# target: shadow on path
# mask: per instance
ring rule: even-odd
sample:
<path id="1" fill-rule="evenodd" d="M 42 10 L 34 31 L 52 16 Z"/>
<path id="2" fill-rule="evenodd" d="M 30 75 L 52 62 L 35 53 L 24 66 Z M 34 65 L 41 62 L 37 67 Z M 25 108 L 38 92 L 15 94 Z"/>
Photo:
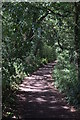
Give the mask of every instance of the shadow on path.
<path id="1" fill-rule="evenodd" d="M 70 120 L 75 120 L 79 118 L 79 115 L 77 111 L 69 106 L 64 99 L 64 95 L 61 94 L 53 85 L 54 82 L 51 75 L 52 74 L 52 70 L 55 64 L 55 61 L 54 63 L 50 63 L 46 65 L 42 68 L 40 68 L 29 77 L 25 77 L 25 78 L 22 84 L 20 84 L 18 93 L 17 94 L 17 103 L 16 107 L 17 107 L 18 118 L 24 120 L 22 119 L 31 118 L 61 118 L 65 120 L 66 118 Z M 15 118 L 15 117 L 16 116 L 12 117 Z"/>

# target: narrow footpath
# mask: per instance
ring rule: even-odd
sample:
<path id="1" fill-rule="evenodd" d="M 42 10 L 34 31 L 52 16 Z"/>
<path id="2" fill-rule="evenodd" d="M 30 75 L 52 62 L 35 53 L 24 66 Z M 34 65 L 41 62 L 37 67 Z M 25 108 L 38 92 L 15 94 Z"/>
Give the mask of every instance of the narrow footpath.
<path id="1" fill-rule="evenodd" d="M 18 114 L 18 118 L 22 120 L 26 120 L 28 118 L 54 118 L 54 120 L 58 119 L 63 120 L 67 119 L 68 120 L 78 120 L 80 115 L 79 114 L 73 107 L 69 106 L 64 98 L 64 95 L 59 92 L 54 86 L 54 80 L 52 78 L 52 71 L 56 63 L 55 62 L 53 63 L 49 63 L 43 67 L 41 68 L 40 68 L 29 77 L 25 77 L 25 78 L 22 83 L 23 84 L 20 84 L 18 93 L 17 94 L 17 104 L 16 106 Z"/>

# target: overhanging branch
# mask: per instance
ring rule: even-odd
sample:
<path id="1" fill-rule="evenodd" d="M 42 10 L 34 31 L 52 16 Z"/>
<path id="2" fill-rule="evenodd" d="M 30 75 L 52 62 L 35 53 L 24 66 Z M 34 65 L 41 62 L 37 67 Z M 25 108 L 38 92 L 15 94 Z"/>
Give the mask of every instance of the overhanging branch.
<path id="1" fill-rule="evenodd" d="M 38 19 L 37 23 L 39 23 L 44 20 L 44 18 L 49 14 L 48 10 L 43 16 Z"/>

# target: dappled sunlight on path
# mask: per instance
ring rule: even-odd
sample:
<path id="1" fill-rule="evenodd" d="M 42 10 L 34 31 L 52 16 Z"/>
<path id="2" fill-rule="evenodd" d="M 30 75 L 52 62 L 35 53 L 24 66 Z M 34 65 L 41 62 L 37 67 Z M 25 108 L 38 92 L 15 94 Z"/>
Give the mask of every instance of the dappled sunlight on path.
<path id="1" fill-rule="evenodd" d="M 54 63 L 50 63 L 46 65 L 42 68 L 40 68 L 29 77 L 25 77 L 23 82 L 20 84 L 18 93 L 17 94 L 17 104 L 18 118 L 24 119 L 29 118 L 67 118 L 75 120 L 78 118 L 78 113 L 76 113 L 75 109 L 70 107 L 66 102 L 64 99 L 64 95 L 63 95 L 55 88 L 53 84 L 54 84 L 54 80 L 52 78 L 52 72 L 53 68 L 56 63 L 55 61 Z"/>

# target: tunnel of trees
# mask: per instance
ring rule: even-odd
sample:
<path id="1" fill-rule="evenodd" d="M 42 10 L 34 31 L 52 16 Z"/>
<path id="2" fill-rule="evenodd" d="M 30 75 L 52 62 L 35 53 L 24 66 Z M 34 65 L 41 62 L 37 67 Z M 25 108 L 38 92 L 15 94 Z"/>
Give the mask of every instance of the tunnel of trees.
<path id="1" fill-rule="evenodd" d="M 10 101 L 12 104 L 14 101 L 12 93 L 14 94 L 18 87 L 24 77 L 24 76 L 28 76 L 38 69 L 40 67 L 50 62 L 57 60 L 57 64 L 55 66 L 53 70 L 53 77 L 55 82 L 55 86 L 62 92 L 66 94 L 67 101 L 77 107 L 79 107 L 80 103 L 80 3 L 54 3 L 50 2 L 46 3 L 37 3 L 31 2 L 33 3 L 23 2 L 4 2 L 2 6 L 2 21 L 3 19 L 2 26 L 2 76 L 3 108 L 3 113 L 8 105 L 9 108 L 9 105 Z M 6 101 L 9 100 L 9 103 Z"/>

